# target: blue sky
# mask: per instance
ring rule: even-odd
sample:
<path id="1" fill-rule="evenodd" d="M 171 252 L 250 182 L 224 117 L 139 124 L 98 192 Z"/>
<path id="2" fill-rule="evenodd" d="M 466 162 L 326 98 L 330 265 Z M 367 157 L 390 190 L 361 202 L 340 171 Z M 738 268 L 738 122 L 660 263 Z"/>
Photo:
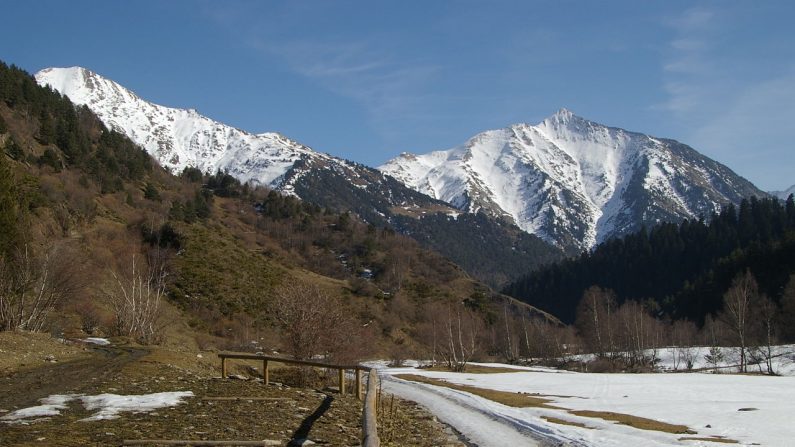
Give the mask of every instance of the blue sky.
<path id="1" fill-rule="evenodd" d="M 252 132 L 278 131 L 317 150 L 375 166 L 403 151 L 420 153 L 457 146 L 478 132 L 520 122 L 537 123 L 563 106 L 592 121 L 682 141 L 733 169 L 764 189 L 783 189 L 795 183 L 795 2 L 589 1 L 175 1 L 70 1 L 4 2 L 0 34 L 0 58 L 32 72 L 51 66 L 83 66 L 118 82 L 154 103 L 194 109 L 212 118 Z"/>

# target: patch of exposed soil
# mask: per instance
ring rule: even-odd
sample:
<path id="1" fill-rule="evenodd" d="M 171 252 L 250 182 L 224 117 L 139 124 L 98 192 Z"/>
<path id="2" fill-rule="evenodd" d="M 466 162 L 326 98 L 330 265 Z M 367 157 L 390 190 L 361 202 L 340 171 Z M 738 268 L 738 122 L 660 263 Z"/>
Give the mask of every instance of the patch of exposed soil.
<path id="1" fill-rule="evenodd" d="M 56 361 L 61 362 L 89 356 L 90 352 L 88 347 L 81 343 L 72 343 L 53 338 L 49 334 L 17 332 L 0 332 L 0 375 L 24 369 L 38 368 L 45 365 L 49 356 Z"/>

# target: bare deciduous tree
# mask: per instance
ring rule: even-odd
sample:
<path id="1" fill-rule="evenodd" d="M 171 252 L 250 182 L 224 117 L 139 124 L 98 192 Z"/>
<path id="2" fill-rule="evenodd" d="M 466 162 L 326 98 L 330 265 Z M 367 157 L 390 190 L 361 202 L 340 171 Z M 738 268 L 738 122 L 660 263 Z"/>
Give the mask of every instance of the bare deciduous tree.
<path id="1" fill-rule="evenodd" d="M 11 262 L 0 256 L 0 330 L 18 330 L 41 331 L 46 324 L 48 315 L 65 299 L 75 294 L 82 288 L 80 270 L 80 263 L 74 253 L 65 246 L 49 250 L 42 256 L 36 256 L 30 246 L 26 245 L 19 250 Z"/>
<path id="2" fill-rule="evenodd" d="M 775 374 L 772 360 L 774 355 L 773 348 L 777 341 L 776 330 L 776 321 L 779 311 L 778 306 L 770 299 L 766 296 L 762 295 L 758 297 L 758 302 L 754 303 L 753 313 L 757 324 L 755 325 L 754 344 L 751 354 L 755 363 L 759 364 L 760 372 L 762 369 L 762 362 L 764 364 L 767 374 Z"/>
<path id="3" fill-rule="evenodd" d="M 593 353 L 600 357 L 605 357 L 615 351 L 614 336 L 612 321 L 616 306 L 616 299 L 613 291 L 594 286 L 586 290 L 577 308 L 576 326 L 584 340 Z"/>
<path id="4" fill-rule="evenodd" d="M 661 323 L 650 315 L 647 309 L 640 303 L 630 300 L 623 304 L 615 315 L 616 322 L 612 325 L 617 332 L 616 337 L 619 341 L 618 348 L 627 366 L 640 366 L 645 367 L 652 366 L 657 356 L 659 327 Z"/>
<path id="5" fill-rule="evenodd" d="M 752 304 L 759 299 L 758 285 L 749 270 L 734 279 L 730 288 L 724 296 L 723 309 L 717 319 L 726 324 L 731 331 L 735 342 L 738 346 L 740 357 L 740 372 L 747 372 L 747 357 L 749 337 L 752 321 Z"/>
<path id="6" fill-rule="evenodd" d="M 478 314 L 461 303 L 448 303 L 444 305 L 435 306 L 439 323 L 440 341 L 438 345 L 438 354 L 450 370 L 462 372 L 478 351 L 479 345 L 478 339 L 483 325 L 482 320 Z"/>
<path id="7" fill-rule="evenodd" d="M 167 274 L 165 263 L 152 261 L 148 263 L 138 255 L 132 255 L 130 260 L 129 271 L 121 273 L 116 271 L 110 271 L 116 283 L 105 294 L 114 314 L 114 329 L 117 334 L 132 337 L 144 344 L 160 343 L 163 329 L 160 310 L 161 302 L 164 297 Z"/>

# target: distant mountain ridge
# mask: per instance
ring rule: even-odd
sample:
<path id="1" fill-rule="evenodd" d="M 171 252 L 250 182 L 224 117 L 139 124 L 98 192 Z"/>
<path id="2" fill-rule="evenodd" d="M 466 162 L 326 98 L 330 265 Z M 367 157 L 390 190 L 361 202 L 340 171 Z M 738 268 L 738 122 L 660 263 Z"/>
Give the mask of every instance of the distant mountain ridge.
<path id="1" fill-rule="evenodd" d="M 587 249 L 610 238 L 630 233 L 645 225 L 708 216 L 730 203 L 737 204 L 745 197 L 768 195 L 725 166 L 678 142 L 606 126 L 581 118 L 564 108 L 537 125 L 518 124 L 502 129 L 482 132 L 456 148 L 419 155 L 404 153 L 378 168 L 414 189 L 451 204 L 465 212 L 484 212 L 509 219 L 522 229 L 571 252 Z"/>
<path id="2" fill-rule="evenodd" d="M 769 194 L 773 196 L 777 197 L 782 200 L 786 200 L 790 195 L 795 194 L 795 185 L 793 185 L 787 189 L 783 191 L 770 191 Z"/>

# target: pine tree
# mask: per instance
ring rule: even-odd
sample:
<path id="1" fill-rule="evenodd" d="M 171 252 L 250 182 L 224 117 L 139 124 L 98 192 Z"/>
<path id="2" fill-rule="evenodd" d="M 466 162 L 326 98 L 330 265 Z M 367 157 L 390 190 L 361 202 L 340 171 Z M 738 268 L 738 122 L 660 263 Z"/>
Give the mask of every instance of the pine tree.
<path id="1" fill-rule="evenodd" d="M 9 155 L 12 159 L 17 160 L 21 160 L 24 156 L 24 151 L 19 145 L 13 137 L 9 136 L 5 143 L 4 152 Z"/>
<path id="2" fill-rule="evenodd" d="M 781 334 L 783 341 L 788 342 L 795 341 L 795 274 L 792 274 L 784 290 L 781 300 L 781 312 L 779 321 L 779 325 L 781 329 Z"/>
<path id="3" fill-rule="evenodd" d="M 22 240 L 22 232 L 19 224 L 20 218 L 19 197 L 19 193 L 10 164 L 7 160 L 5 155 L 0 154 L 0 256 L 8 258 L 13 255 L 16 250 L 20 245 Z"/>
<path id="4" fill-rule="evenodd" d="M 161 200 L 161 198 L 158 190 L 154 184 L 150 182 L 147 182 L 144 191 L 144 198 L 148 200 L 159 201 Z"/>

